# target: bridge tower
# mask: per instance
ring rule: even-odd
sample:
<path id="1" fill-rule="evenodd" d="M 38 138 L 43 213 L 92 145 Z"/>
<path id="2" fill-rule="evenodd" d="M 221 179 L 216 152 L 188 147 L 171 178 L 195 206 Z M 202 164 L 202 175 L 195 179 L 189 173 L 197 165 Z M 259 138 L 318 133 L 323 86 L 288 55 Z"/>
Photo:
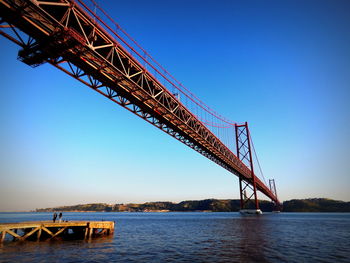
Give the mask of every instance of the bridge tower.
<path id="1" fill-rule="evenodd" d="M 269 187 L 271 192 L 275 195 L 276 199 L 278 198 L 277 193 L 275 182 L 275 180 L 273 179 L 269 179 Z M 274 204 L 273 212 L 278 212 L 282 210 L 282 206 L 281 204 L 277 202 L 273 202 Z"/>
<path id="2" fill-rule="evenodd" d="M 237 156 L 240 161 L 250 169 L 251 173 L 249 178 L 243 178 L 240 174 L 239 178 L 240 196 L 240 213 L 256 214 L 260 214 L 262 213 L 259 208 L 259 204 L 257 196 L 256 175 L 255 177 L 254 168 L 251 147 L 251 139 L 247 121 L 243 124 L 239 125 L 235 123 L 236 146 L 237 152 Z M 249 192 L 247 195 L 247 190 Z"/>

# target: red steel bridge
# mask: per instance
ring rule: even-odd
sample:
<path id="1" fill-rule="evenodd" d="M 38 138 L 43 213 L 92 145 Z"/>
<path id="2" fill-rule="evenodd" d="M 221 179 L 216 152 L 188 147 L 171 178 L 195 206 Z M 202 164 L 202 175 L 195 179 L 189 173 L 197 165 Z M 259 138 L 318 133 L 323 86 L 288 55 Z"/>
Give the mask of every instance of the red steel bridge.
<path id="1" fill-rule="evenodd" d="M 253 208 L 259 209 L 257 191 L 261 192 L 279 206 L 274 180 L 270 180 L 268 186 L 254 169 L 258 163 L 247 123 L 238 124 L 223 117 L 206 105 L 178 81 L 152 57 L 111 18 L 94 0 L 48 0 L 44 1 L 34 0 L 0 0 L 0 34 L 19 45 L 18 59 L 32 67 L 36 67 L 44 63 L 48 63 L 68 74 L 104 96 L 145 120 L 239 177 L 241 208 L 245 208 L 249 203 L 253 204 Z"/>

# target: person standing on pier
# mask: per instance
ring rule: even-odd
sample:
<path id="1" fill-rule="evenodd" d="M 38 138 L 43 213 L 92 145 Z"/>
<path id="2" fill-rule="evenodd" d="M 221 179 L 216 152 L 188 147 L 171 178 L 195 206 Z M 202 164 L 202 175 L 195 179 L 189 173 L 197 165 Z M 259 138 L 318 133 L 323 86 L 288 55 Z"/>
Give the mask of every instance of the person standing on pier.
<path id="1" fill-rule="evenodd" d="M 62 212 L 60 212 L 59 215 L 59 221 L 61 224 L 62 220 Z"/>
<path id="2" fill-rule="evenodd" d="M 54 211 L 53 218 L 53 222 L 55 223 L 57 217 L 57 213 L 55 212 Z"/>

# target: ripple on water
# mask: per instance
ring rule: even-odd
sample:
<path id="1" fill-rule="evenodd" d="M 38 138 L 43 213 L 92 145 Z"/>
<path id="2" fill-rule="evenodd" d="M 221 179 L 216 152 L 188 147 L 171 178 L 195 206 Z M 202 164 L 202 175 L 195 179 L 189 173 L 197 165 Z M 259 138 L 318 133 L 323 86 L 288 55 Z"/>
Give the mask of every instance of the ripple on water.
<path id="1" fill-rule="evenodd" d="M 0 247 L 0 262 L 147 262 L 350 262 L 350 214 L 292 214 L 263 215 L 259 217 L 243 217 L 236 213 L 164 213 L 160 214 L 148 213 L 66 213 L 65 217 L 69 220 L 116 220 L 116 231 L 113 238 L 97 239 L 91 242 L 79 241 L 51 242 L 45 243 L 26 242 L 22 244 L 10 243 Z M 11 220 L 15 221 L 44 220 L 50 218 L 52 214 L 42 213 L 17 213 L 4 215 L 0 213 L 0 222 Z"/>

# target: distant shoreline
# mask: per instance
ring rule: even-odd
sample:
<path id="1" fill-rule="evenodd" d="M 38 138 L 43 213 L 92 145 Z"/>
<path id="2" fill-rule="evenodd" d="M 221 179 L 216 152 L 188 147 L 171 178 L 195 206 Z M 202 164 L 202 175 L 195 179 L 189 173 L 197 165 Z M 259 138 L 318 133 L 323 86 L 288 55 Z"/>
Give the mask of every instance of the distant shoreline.
<path id="1" fill-rule="evenodd" d="M 60 212 L 67 213 L 239 213 L 239 211 L 215 211 L 217 212 L 209 211 L 169 211 L 165 212 L 153 211 L 146 211 L 148 212 L 140 211 L 136 212 L 132 211 L 108 211 L 110 212 L 102 211 L 71 211 L 59 210 Z M 280 211 L 283 213 L 350 213 L 350 211 L 340 212 L 326 212 L 318 211 L 300 212 Z M 6 212 L 0 212 L 1 213 L 50 213 L 54 211 L 34 211 L 8 212 L 4 211 Z M 262 211 L 265 213 L 272 213 L 274 212 L 270 212 Z"/>
<path id="2" fill-rule="evenodd" d="M 204 200 L 199 200 L 183 201 L 178 203 L 166 202 L 148 202 L 140 204 L 107 204 L 103 203 L 83 204 L 68 206 L 62 206 L 50 208 L 37 209 L 31 212 L 53 212 L 57 211 L 68 212 L 146 212 L 158 213 L 175 212 L 238 212 L 240 208 L 240 199 L 206 199 Z M 344 212 L 342 213 L 350 212 L 350 202 L 339 201 L 325 198 L 312 198 L 308 199 L 295 199 L 283 202 L 283 212 Z M 272 202 L 261 200 L 259 202 L 261 210 L 266 212 L 270 212 L 274 210 L 274 205 Z M 253 208 L 253 204 L 249 204 L 248 208 Z"/>

